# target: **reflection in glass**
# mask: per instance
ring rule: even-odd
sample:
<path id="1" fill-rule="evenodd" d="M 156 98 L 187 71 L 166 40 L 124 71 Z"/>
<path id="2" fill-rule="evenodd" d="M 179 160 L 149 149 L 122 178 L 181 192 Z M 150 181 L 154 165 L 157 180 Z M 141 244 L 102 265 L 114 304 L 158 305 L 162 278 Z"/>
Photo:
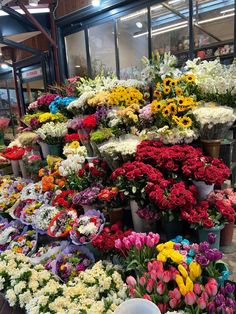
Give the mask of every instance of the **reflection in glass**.
<path id="1" fill-rule="evenodd" d="M 122 17 L 118 21 L 118 42 L 119 50 L 120 70 L 120 74 L 121 78 L 136 78 L 140 75 L 141 63 L 141 58 L 144 56 L 148 57 L 148 32 L 147 9 L 143 9 Z"/>
<path id="2" fill-rule="evenodd" d="M 114 73 L 116 73 L 115 47 L 114 31 L 113 22 L 109 22 L 93 27 L 89 28 L 89 42 L 91 59 L 92 73 L 93 77 L 100 74 L 107 75 Z"/>
<path id="3" fill-rule="evenodd" d="M 80 76 L 86 76 L 87 74 L 87 64 L 86 51 L 85 40 L 84 31 L 80 31 L 80 32 L 75 33 L 65 37 L 66 51 L 67 58 L 68 70 L 69 77 Z"/>

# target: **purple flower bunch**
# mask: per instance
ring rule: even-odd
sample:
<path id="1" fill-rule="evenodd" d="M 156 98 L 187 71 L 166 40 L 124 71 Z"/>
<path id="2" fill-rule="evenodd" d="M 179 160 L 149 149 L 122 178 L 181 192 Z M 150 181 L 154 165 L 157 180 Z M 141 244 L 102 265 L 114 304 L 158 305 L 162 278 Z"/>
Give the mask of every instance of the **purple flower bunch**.
<path id="1" fill-rule="evenodd" d="M 76 131 L 79 131 L 77 130 L 82 129 L 83 119 L 84 118 L 78 117 L 77 117 L 73 119 L 68 121 L 67 126 L 67 127 Z"/>
<path id="2" fill-rule="evenodd" d="M 220 288 L 220 290 L 216 296 L 215 297 L 214 301 L 210 304 L 209 305 L 208 312 L 214 314 L 212 313 L 227 314 L 232 314 L 236 312 L 236 303 L 234 294 L 235 290 L 235 284 L 227 282 L 224 286 Z"/>
<path id="3" fill-rule="evenodd" d="M 83 205 L 91 205 L 96 202 L 98 195 L 102 189 L 103 187 L 100 183 L 96 183 L 94 184 L 82 191 L 76 194 L 73 198 L 73 204 L 76 205 L 78 204 Z"/>
<path id="4" fill-rule="evenodd" d="M 216 239 L 216 235 L 212 233 L 209 233 L 208 238 L 208 242 L 206 241 L 200 243 L 198 247 L 198 251 L 196 256 L 196 260 L 202 267 L 206 267 L 208 266 L 210 262 L 215 262 L 221 260 L 223 256 L 222 252 L 215 248 L 211 248 L 211 244 L 215 244 L 214 243 Z"/>
<path id="5" fill-rule="evenodd" d="M 105 119 L 108 113 L 108 109 L 106 107 L 102 106 L 100 107 L 98 107 L 95 113 L 95 117 L 97 121 L 98 122 L 104 119 L 104 117 Z"/>

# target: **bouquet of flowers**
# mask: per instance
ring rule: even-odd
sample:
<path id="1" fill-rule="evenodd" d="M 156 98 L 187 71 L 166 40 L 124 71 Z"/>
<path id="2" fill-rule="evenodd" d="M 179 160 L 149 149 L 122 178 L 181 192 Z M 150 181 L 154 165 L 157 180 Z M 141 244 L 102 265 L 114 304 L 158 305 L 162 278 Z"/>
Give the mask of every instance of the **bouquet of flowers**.
<path id="1" fill-rule="evenodd" d="M 56 114 L 60 111 L 66 115 L 70 116 L 70 115 L 66 108 L 68 107 L 70 103 L 74 101 L 76 98 L 71 96 L 69 97 L 64 97 L 58 96 L 50 103 L 49 107 L 50 111 L 52 114 Z"/>
<path id="2" fill-rule="evenodd" d="M 85 162 L 85 158 L 83 156 L 79 155 L 76 154 L 76 155 L 71 154 L 67 156 L 67 159 L 60 162 L 58 170 L 59 170 L 59 174 L 64 177 L 74 174 L 76 174 L 81 170 L 82 170 L 83 163 Z"/>
<path id="3" fill-rule="evenodd" d="M 38 118 L 39 121 L 41 125 L 45 123 L 52 122 L 66 122 L 67 120 L 67 118 L 63 115 L 60 113 L 54 113 L 56 114 L 52 113 L 46 112 L 41 114 L 40 114 Z"/>
<path id="4" fill-rule="evenodd" d="M 80 216 L 77 223 L 73 226 L 73 228 L 70 232 L 70 236 L 73 243 L 77 245 L 82 245 L 91 242 L 103 229 L 105 221 L 104 215 L 100 212 L 95 210 L 87 210 L 85 214 Z"/>
<path id="5" fill-rule="evenodd" d="M 105 188 L 101 190 L 97 196 L 98 200 L 102 203 L 108 208 L 118 208 L 124 205 L 125 201 L 125 198 L 123 193 L 119 191 L 120 190 L 116 187 L 105 187 Z"/>
<path id="6" fill-rule="evenodd" d="M 44 203 L 37 200 L 34 200 L 28 199 L 24 207 L 21 212 L 20 219 L 21 222 L 27 225 L 33 225 L 34 223 L 35 216 L 36 214 L 36 210 L 42 206 L 43 204 Z"/>
<path id="7" fill-rule="evenodd" d="M 80 143 L 78 141 L 74 141 L 70 143 L 67 143 L 63 148 L 63 153 L 66 157 L 67 156 L 71 154 L 75 155 L 79 155 L 85 157 L 87 156 L 87 150 L 85 146 L 80 146 Z"/>
<path id="8" fill-rule="evenodd" d="M 197 108 L 193 110 L 193 114 L 195 118 L 199 125 L 199 129 L 201 138 L 209 140 L 219 139 L 223 139 L 229 129 L 236 120 L 236 116 L 232 108 L 227 107 L 215 106 L 207 106 L 203 107 Z"/>
<path id="9" fill-rule="evenodd" d="M 21 253 L 26 255 L 30 255 L 34 252 L 36 248 L 38 235 L 37 234 L 35 230 L 29 230 L 25 232 L 24 232 L 19 236 L 18 236 L 13 240 L 10 243 L 8 247 L 8 249 L 9 249 L 16 253 Z"/>
<path id="10" fill-rule="evenodd" d="M 207 184 L 215 184 L 220 185 L 229 177 L 230 173 L 230 171 L 228 167 L 219 159 L 209 157 L 201 156 L 197 156 L 199 157 L 190 158 L 186 160 L 183 164 L 182 170 L 184 175 L 188 178 L 190 178 L 193 180 L 199 181 L 203 181 Z"/>
<path id="11" fill-rule="evenodd" d="M 36 129 L 36 134 L 45 142 L 50 145 L 55 144 L 61 143 L 64 137 L 67 132 L 67 127 L 66 123 L 62 122 L 63 123 L 56 123 L 51 122 L 44 124 L 42 127 L 37 130 Z"/>
<path id="12" fill-rule="evenodd" d="M 56 206 L 62 209 L 69 208 L 72 206 L 72 202 L 75 191 L 73 190 L 68 190 L 64 191 L 58 190 L 57 189 L 55 197 L 52 202 L 52 205 L 55 206 Z"/>
<path id="13" fill-rule="evenodd" d="M 235 211 L 230 205 L 226 205 L 223 201 L 219 200 L 215 200 L 210 202 L 206 201 L 202 201 L 194 207 L 186 209 L 182 209 L 181 214 L 181 218 L 189 222 L 193 228 L 210 228 L 226 224 L 227 223 L 234 222 Z"/>
<path id="14" fill-rule="evenodd" d="M 26 230 L 25 226 L 19 221 L 18 220 L 14 220 L 10 222 L 9 223 L 7 219 L 1 219 L 0 224 L 0 252 L 1 252 L 5 251 L 11 242 L 23 232 L 23 230 Z"/>
<path id="15" fill-rule="evenodd" d="M 154 254 L 154 249 L 158 243 L 160 239 L 159 234 L 155 234 L 151 232 L 147 234 L 141 233 L 132 232 L 131 234 L 127 236 L 122 239 L 117 239 L 115 242 L 115 248 L 125 257 L 124 261 L 127 270 L 131 270 L 142 271 L 146 269 L 147 262 L 153 258 Z"/>
<path id="16" fill-rule="evenodd" d="M 82 191 L 74 195 L 73 200 L 73 204 L 76 205 L 91 205 L 95 203 L 97 201 L 98 195 L 102 189 L 104 187 L 99 183 L 94 183 L 89 187 Z"/>
<path id="17" fill-rule="evenodd" d="M 51 265 L 48 263 L 44 265 L 47 270 L 50 270 L 59 277 L 62 281 L 67 282 L 78 276 L 78 275 L 94 262 L 94 258 L 93 256 L 87 248 L 83 247 L 79 247 L 75 245 L 69 245 L 69 246 L 65 248 L 62 252 L 63 253 L 58 254 L 56 258 L 55 257 L 55 262 L 52 262 Z"/>
<path id="18" fill-rule="evenodd" d="M 215 190 L 213 191 L 208 195 L 207 199 L 210 203 L 219 200 L 223 202 L 226 206 L 230 206 L 234 208 L 235 208 L 236 202 L 236 192 L 234 192 L 232 188 L 225 188 L 227 189 L 219 190 Z"/>
<path id="19" fill-rule="evenodd" d="M 78 224 L 78 218 L 77 213 L 75 210 L 71 209 L 67 209 L 56 213 L 56 215 L 54 216 L 49 224 L 47 232 L 49 236 L 58 238 L 59 237 L 66 237 L 72 229 L 74 224 Z"/>
<path id="20" fill-rule="evenodd" d="M 33 224 L 36 229 L 39 233 L 43 233 L 42 234 L 47 232 L 49 225 L 52 220 L 59 211 L 56 207 L 47 205 L 43 205 L 36 210 L 34 217 Z"/>
<path id="21" fill-rule="evenodd" d="M 21 145 L 21 146 L 26 147 L 31 147 L 36 143 L 37 135 L 33 132 L 28 132 L 30 131 L 25 132 L 24 130 L 24 132 L 18 135 L 17 138 L 19 141 Z"/>
<path id="22" fill-rule="evenodd" d="M 6 148 L 2 153 L 3 157 L 4 157 L 10 160 L 21 160 L 26 151 L 25 148 L 21 147 L 13 146 L 14 147 L 9 148 L 11 147 Z"/>
<path id="23" fill-rule="evenodd" d="M 40 155 L 36 154 L 31 155 L 25 154 L 23 158 L 23 161 L 26 167 L 27 171 L 32 175 L 38 174 L 39 170 L 42 168 L 44 163 L 43 162 Z"/>
<path id="24" fill-rule="evenodd" d="M 28 109 L 32 111 L 39 110 L 44 112 L 48 112 L 49 110 L 49 106 L 54 99 L 59 95 L 56 94 L 46 94 L 42 96 L 41 96 L 34 102 L 29 105 Z"/>

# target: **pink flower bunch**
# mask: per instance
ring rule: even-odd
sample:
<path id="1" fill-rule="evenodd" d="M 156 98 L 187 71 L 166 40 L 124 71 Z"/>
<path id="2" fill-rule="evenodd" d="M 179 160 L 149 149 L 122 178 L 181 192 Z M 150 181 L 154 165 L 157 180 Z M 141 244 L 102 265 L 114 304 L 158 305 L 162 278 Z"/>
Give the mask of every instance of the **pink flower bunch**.
<path id="1" fill-rule="evenodd" d="M 140 251 L 144 245 L 145 246 L 152 248 L 159 242 L 160 238 L 159 234 L 150 232 L 151 233 L 145 234 L 147 233 L 139 233 L 133 232 L 127 237 L 123 238 L 123 240 L 118 239 L 115 243 L 115 247 L 119 250 L 129 250 L 133 247 Z"/>
<path id="2" fill-rule="evenodd" d="M 59 95 L 55 94 L 47 94 L 42 96 L 41 96 L 37 99 L 38 107 L 43 106 L 49 106 L 52 101 Z"/>
<path id="3" fill-rule="evenodd" d="M 0 117 L 0 130 L 2 131 L 3 130 L 9 125 L 10 119 L 5 117 Z"/>
<path id="4" fill-rule="evenodd" d="M 210 203 L 213 202 L 213 203 L 216 201 L 221 201 L 227 206 L 235 206 L 236 204 L 236 192 L 234 192 L 232 188 L 226 188 L 228 189 L 221 190 L 217 190 L 213 191 L 208 195 L 207 199 Z"/>
<path id="5" fill-rule="evenodd" d="M 29 156 L 28 159 L 29 164 L 30 163 L 37 160 L 41 160 L 41 156 L 36 154 Z"/>

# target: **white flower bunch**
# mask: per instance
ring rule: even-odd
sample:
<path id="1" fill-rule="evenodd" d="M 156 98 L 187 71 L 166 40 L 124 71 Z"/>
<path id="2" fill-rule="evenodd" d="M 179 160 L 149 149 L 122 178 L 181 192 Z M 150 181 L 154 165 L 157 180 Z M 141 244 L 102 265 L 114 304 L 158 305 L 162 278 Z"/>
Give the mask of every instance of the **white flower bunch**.
<path id="1" fill-rule="evenodd" d="M 71 102 L 67 107 L 68 110 L 79 109 L 83 109 L 85 107 L 87 100 L 95 96 L 96 92 L 94 91 L 85 91 L 79 98 Z"/>
<path id="2" fill-rule="evenodd" d="M 177 144 L 181 144 L 183 143 L 188 144 L 192 142 L 197 139 L 199 135 L 198 130 L 194 129 L 181 128 L 177 127 L 173 128 L 169 128 L 168 126 L 164 126 L 164 127 L 158 129 L 144 130 L 140 133 L 140 138 L 143 140 L 159 140 L 163 142 L 165 144 L 173 144 L 173 145 Z"/>
<path id="3" fill-rule="evenodd" d="M 117 154 L 126 155 L 132 155 L 136 153 L 136 149 L 138 145 L 140 142 L 139 138 L 132 137 L 132 138 L 123 139 L 113 141 L 109 141 L 109 142 L 101 146 L 100 146 L 99 150 L 100 148 L 101 153 L 105 153 L 111 155 Z"/>
<path id="4" fill-rule="evenodd" d="M 48 141 L 47 140 L 48 137 L 57 138 L 62 138 L 66 135 L 67 131 L 67 123 L 56 123 L 51 122 L 44 124 L 42 127 L 35 131 L 38 136 L 44 141 Z"/>
<path id="5" fill-rule="evenodd" d="M 59 165 L 59 174 L 62 176 L 67 176 L 73 173 L 77 173 L 82 167 L 83 163 L 85 162 L 85 158 L 83 156 L 79 155 L 68 155 L 66 160 L 61 161 Z"/>
<path id="6" fill-rule="evenodd" d="M 30 183 L 22 189 L 21 193 L 21 197 L 20 198 L 22 201 L 25 200 L 29 199 L 38 200 L 42 192 L 42 183 L 40 182 L 36 183 Z"/>
<path id="7" fill-rule="evenodd" d="M 68 155 L 72 154 L 75 155 L 79 155 L 85 157 L 87 156 L 87 150 L 85 146 L 80 146 L 76 148 L 71 147 L 69 142 L 64 146 L 63 150 L 63 154 L 67 156 Z"/>
<path id="8" fill-rule="evenodd" d="M 118 117 L 117 112 L 117 111 L 118 110 L 114 109 L 110 111 L 109 111 L 107 115 L 107 118 L 109 122 L 108 121 L 108 126 L 112 128 L 118 125 L 122 121 L 120 117 Z"/>
<path id="9" fill-rule="evenodd" d="M 52 219 L 59 211 L 56 207 L 47 205 L 43 205 L 38 209 L 34 218 L 34 224 L 36 228 L 43 231 L 47 231 L 47 230 Z"/>
<path id="10" fill-rule="evenodd" d="M 226 125 L 230 127 L 236 119 L 236 115 L 234 115 L 234 112 L 232 108 L 222 106 L 218 106 L 210 107 L 212 106 L 208 106 L 204 107 L 200 107 L 193 110 L 193 114 L 195 117 L 198 123 L 200 123 L 201 127 L 205 126 L 206 124 L 209 129 L 213 127 L 214 125 L 218 124 L 222 124 Z"/>

